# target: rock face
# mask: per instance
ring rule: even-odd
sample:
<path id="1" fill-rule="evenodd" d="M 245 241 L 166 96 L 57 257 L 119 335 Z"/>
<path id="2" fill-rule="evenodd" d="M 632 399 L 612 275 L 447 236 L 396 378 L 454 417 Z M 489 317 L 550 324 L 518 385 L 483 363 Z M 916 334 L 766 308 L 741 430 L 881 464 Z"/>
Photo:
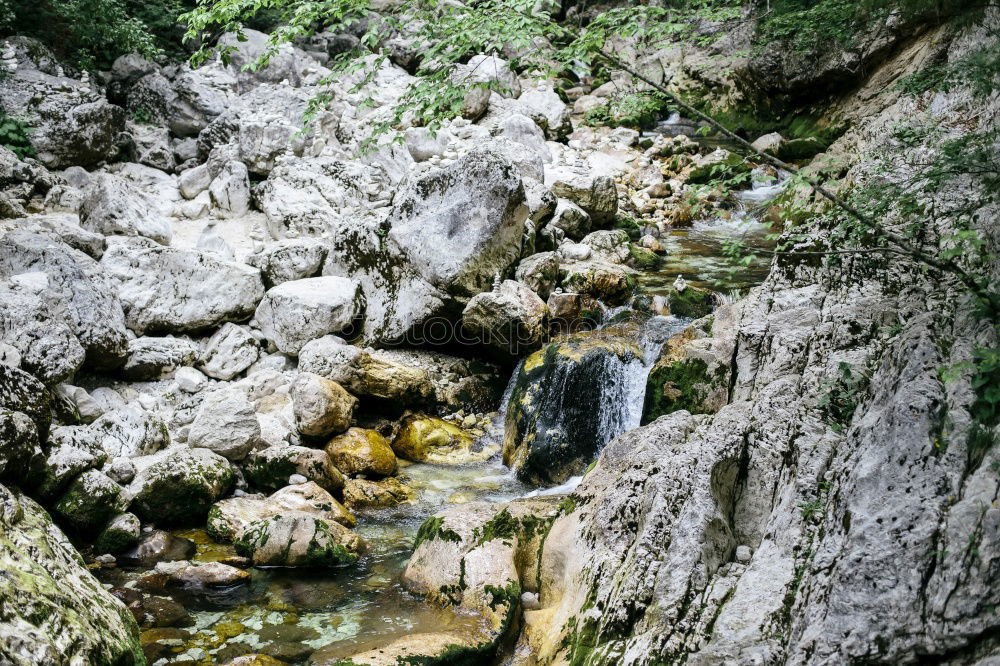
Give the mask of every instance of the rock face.
<path id="1" fill-rule="evenodd" d="M 591 334 L 580 334 L 548 345 L 527 358 L 518 373 L 508 405 L 503 450 L 504 462 L 523 479 L 534 483 L 557 484 L 582 473 L 606 441 L 638 421 L 629 406 L 645 383 L 640 350 L 628 337 L 598 331 Z"/>
<path id="2" fill-rule="evenodd" d="M 115 238 L 101 259 L 101 265 L 117 288 L 129 328 L 139 334 L 156 331 L 185 331 L 205 329 L 229 321 L 241 321 L 251 315 L 264 295 L 263 283 L 258 270 L 244 265 L 220 261 L 206 253 L 163 247 L 149 241 Z"/>
<path id="3" fill-rule="evenodd" d="M 85 568 L 79 555 L 41 507 L 25 495 L 0 486 L 0 557 L 4 574 L 0 579 L 0 661 L 18 666 L 45 663 L 69 663 L 144 664 L 135 619 L 121 602 L 109 594 Z"/>

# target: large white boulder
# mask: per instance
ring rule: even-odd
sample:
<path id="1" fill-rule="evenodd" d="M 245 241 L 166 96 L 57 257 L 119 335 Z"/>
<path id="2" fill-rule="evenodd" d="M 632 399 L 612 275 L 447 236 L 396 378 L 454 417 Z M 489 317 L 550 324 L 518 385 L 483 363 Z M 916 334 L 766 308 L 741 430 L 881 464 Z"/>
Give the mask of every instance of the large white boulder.
<path id="1" fill-rule="evenodd" d="M 236 386 L 224 386 L 205 395 L 188 433 L 188 442 L 191 447 L 208 449 L 230 460 L 241 460 L 256 446 L 260 443 L 261 431 L 254 409 L 243 390 Z"/>
<path id="2" fill-rule="evenodd" d="M 342 331 L 349 327 L 363 309 L 359 282 L 347 278 L 327 276 L 285 282 L 267 291 L 255 314 L 255 319 L 265 337 L 283 352 L 296 355 L 307 342 L 325 335 Z"/>
<path id="3" fill-rule="evenodd" d="M 183 331 L 204 329 L 229 321 L 248 319 L 265 293 L 259 270 L 245 265 L 221 261 L 206 253 L 159 246 L 145 239 L 109 238 L 109 248 L 102 257 L 101 265 L 116 287 L 123 306 L 129 328 L 139 334 L 149 331 Z"/>
<path id="4" fill-rule="evenodd" d="M 158 212 L 155 202 L 126 179 L 105 173 L 94 180 L 85 194 L 80 211 L 81 226 L 85 229 L 106 235 L 133 236 L 142 236 L 168 246 L 172 237 L 172 230 L 169 220 Z"/>

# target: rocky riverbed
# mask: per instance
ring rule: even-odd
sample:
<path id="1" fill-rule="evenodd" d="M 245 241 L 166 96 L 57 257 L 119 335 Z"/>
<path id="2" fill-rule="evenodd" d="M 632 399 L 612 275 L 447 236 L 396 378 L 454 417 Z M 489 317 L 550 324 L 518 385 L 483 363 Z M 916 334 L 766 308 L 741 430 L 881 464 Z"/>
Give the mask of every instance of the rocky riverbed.
<path id="1" fill-rule="evenodd" d="M 996 451 L 967 452 L 968 383 L 944 385 L 936 368 L 967 357 L 975 336 L 970 306 L 914 268 L 858 256 L 838 265 L 766 255 L 791 210 L 822 209 L 798 182 L 675 115 L 644 131 L 589 125 L 583 114 L 615 93 L 621 78 L 568 92 L 483 54 L 498 90 L 472 89 L 457 117 L 437 132 L 404 126 L 400 141 L 367 153 L 358 149 L 413 79 L 400 61 L 386 61 L 367 90 L 372 106 L 343 79 L 330 103 L 307 126 L 302 119 L 343 36 L 328 34 L 280 51 L 259 72 L 242 69 L 265 49 L 266 35 L 251 31 L 231 56 L 197 68 L 124 56 L 94 80 L 66 70 L 37 41 L 11 37 L 4 47 L 0 102 L 7 113 L 31 120 L 34 158 L 0 148 L 0 660 L 14 664 L 543 664 L 988 663 L 996 642 Z M 959 90 L 927 101 L 904 96 L 885 85 L 932 58 L 957 58 L 986 37 L 977 29 L 961 34 L 904 31 L 866 55 L 871 69 L 825 103 L 824 118 L 843 127 L 834 142 L 755 135 L 757 146 L 843 180 L 863 180 L 892 123 L 926 114 L 995 123 L 996 99 L 973 102 Z M 715 76 L 699 51 L 657 54 L 661 77 L 680 87 Z M 832 391 L 850 391 L 855 409 L 838 423 L 827 408 Z M 734 238 L 763 253 L 735 267 L 723 255 Z M 844 367 L 866 376 L 865 386 L 845 380 Z M 938 448 L 946 413 L 951 446 Z M 771 86 L 754 60 L 746 71 Z M 722 57 L 740 59 L 738 42 Z"/>

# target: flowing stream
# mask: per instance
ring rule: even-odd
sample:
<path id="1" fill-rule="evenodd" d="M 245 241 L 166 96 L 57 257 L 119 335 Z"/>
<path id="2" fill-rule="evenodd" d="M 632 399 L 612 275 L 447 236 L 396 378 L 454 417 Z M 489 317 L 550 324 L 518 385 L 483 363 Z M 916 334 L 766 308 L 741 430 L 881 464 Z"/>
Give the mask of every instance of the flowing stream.
<path id="1" fill-rule="evenodd" d="M 297 662 L 316 650 L 313 660 L 330 663 L 414 632 L 456 630 L 472 627 L 478 619 L 425 603 L 405 590 L 400 577 L 413 548 L 415 534 L 423 521 L 447 505 L 474 501 L 501 502 L 519 497 L 570 493 L 583 479 L 578 475 L 553 488 L 531 488 L 520 482 L 502 463 L 499 454 L 485 462 L 461 465 L 409 464 L 400 468 L 400 477 L 417 492 L 416 502 L 391 508 L 358 512 L 358 533 L 369 543 L 369 550 L 354 567 L 323 571 L 253 568 L 251 584 L 232 591 L 188 596 L 178 593 L 172 596 L 190 612 L 195 622 L 174 640 L 172 660 L 210 664 L 281 643 L 285 660 Z M 689 228 L 672 230 L 666 238 L 667 258 L 661 269 L 641 275 L 640 283 L 649 294 L 663 293 L 680 272 L 691 284 L 742 290 L 759 282 L 767 272 L 767 265 L 752 265 L 733 276 L 719 254 L 723 239 L 739 235 L 761 244 L 767 228 L 756 221 L 760 203 L 774 196 L 783 184 L 765 181 L 740 195 L 740 207 L 728 217 L 697 222 Z M 685 318 L 654 316 L 642 326 L 638 341 L 644 358 L 624 363 L 611 353 L 600 371 L 604 380 L 600 400 L 599 446 L 640 424 L 647 375 L 665 341 L 691 323 Z M 235 555 L 231 545 L 213 543 L 204 530 L 183 530 L 176 533 L 198 543 L 196 561 L 212 561 Z M 107 584 L 122 585 L 140 573 L 113 568 L 98 573 Z M 486 435 L 494 444 L 502 440 L 503 417 L 512 386 L 508 387 L 493 427 Z"/>

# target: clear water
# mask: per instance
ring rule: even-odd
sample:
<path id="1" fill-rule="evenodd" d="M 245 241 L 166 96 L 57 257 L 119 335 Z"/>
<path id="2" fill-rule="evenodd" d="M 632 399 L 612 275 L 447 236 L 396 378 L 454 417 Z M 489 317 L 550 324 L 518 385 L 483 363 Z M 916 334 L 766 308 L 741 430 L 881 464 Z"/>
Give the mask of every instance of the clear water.
<path id="1" fill-rule="evenodd" d="M 418 492 L 415 503 L 359 513 L 358 533 L 369 543 L 369 550 L 355 566 L 332 570 L 252 569 L 251 583 L 234 590 L 204 594 L 173 593 L 192 615 L 195 625 L 184 628 L 190 635 L 174 646 L 166 662 L 211 664 L 249 652 L 266 650 L 279 644 L 299 649 L 303 655 L 315 650 L 314 660 L 331 663 L 412 633 L 470 629 L 477 625 L 479 618 L 428 604 L 406 590 L 400 580 L 421 522 L 446 506 L 475 501 L 501 502 L 518 497 L 570 493 L 582 481 L 579 476 L 551 489 L 529 488 L 517 480 L 502 464 L 499 453 L 490 461 L 457 466 L 410 464 L 401 469 L 400 478 Z M 784 185 L 761 182 L 739 196 L 743 206 L 731 217 L 700 220 L 688 228 L 674 230 L 664 238 L 667 260 L 660 270 L 642 275 L 639 281 L 649 294 L 667 290 L 680 273 L 691 284 L 721 290 L 742 289 L 758 284 L 766 275 L 769 263 L 765 260 L 734 272 L 720 256 L 723 239 L 739 235 L 752 245 L 763 245 L 767 227 L 757 222 L 757 210 Z M 647 375 L 666 339 L 687 327 L 689 320 L 675 317 L 652 317 L 637 334 L 644 358 L 626 363 L 609 354 L 604 371 L 607 381 L 598 404 L 601 411 L 601 436 L 605 443 L 640 424 Z M 212 561 L 234 555 L 231 545 L 213 543 L 203 529 L 179 532 L 198 543 L 197 561 Z M 488 446 L 502 442 L 502 423 L 516 368 L 492 429 L 485 435 Z M 99 573 L 108 582 L 119 586 L 140 574 L 113 570 Z"/>

